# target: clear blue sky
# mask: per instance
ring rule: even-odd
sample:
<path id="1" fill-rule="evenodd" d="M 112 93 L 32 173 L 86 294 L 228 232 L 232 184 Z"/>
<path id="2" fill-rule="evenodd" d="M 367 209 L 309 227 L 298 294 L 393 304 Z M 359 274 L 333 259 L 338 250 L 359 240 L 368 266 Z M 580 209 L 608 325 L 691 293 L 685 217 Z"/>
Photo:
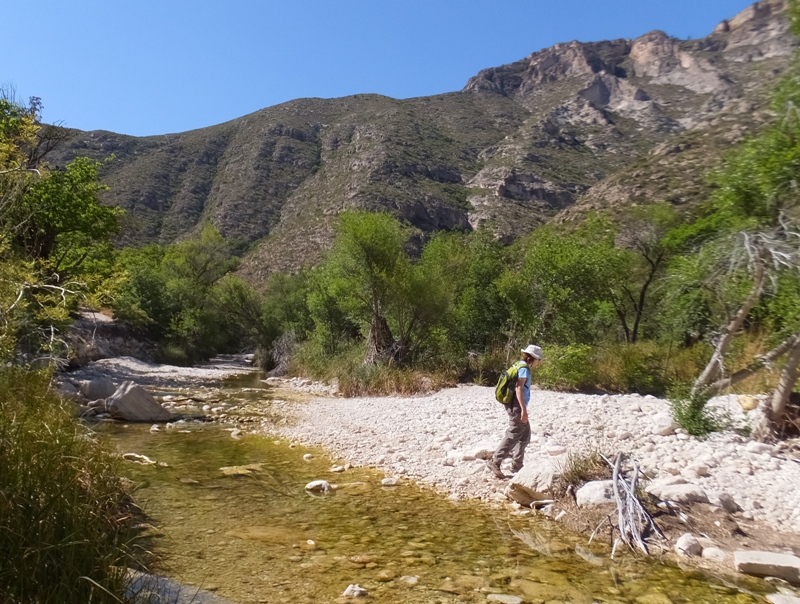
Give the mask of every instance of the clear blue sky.
<path id="1" fill-rule="evenodd" d="M 271 105 L 302 97 L 336 97 L 359 93 L 377 93 L 401 99 L 459 90 L 480 69 L 507 64 L 560 41 L 632 38 L 657 28 L 679 38 L 704 37 L 722 18 L 729 18 L 750 4 L 749 0 L 129 0 L 42 0 L 38 2 L 7 1 L 3 8 L 3 48 L 0 54 L 0 85 L 15 87 L 19 99 L 37 95 L 44 100 L 44 119 L 86 130 L 101 129 L 136 135 L 178 132 L 223 122 Z"/>

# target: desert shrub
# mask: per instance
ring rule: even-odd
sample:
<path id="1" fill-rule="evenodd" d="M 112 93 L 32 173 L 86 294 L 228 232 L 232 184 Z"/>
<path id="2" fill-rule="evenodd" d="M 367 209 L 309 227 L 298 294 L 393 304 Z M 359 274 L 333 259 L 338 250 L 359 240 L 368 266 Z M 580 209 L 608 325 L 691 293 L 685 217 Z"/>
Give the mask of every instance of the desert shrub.
<path id="1" fill-rule="evenodd" d="M 592 349 L 589 345 L 573 344 L 574 345 L 560 346 L 553 345 L 545 347 L 545 361 L 535 370 L 534 380 L 543 387 L 551 389 L 569 391 L 590 390 L 595 387 L 596 375 L 591 356 Z"/>
<path id="2" fill-rule="evenodd" d="M 373 364 L 364 362 L 364 354 L 366 343 L 362 342 L 350 344 L 342 347 L 336 355 L 327 355 L 324 347 L 312 340 L 299 344 L 289 364 L 289 374 L 302 375 L 318 380 L 337 384 L 340 393 L 345 396 L 385 395 L 390 394 L 412 395 L 455 385 L 457 381 L 457 373 L 445 370 L 427 371 L 383 363 Z"/>
<path id="3" fill-rule="evenodd" d="M 129 505 L 117 473 L 117 460 L 84 428 L 75 422 L 66 406 L 49 392 L 49 374 L 7 367 L 0 370 L 0 601 L 25 603 L 114 602 L 124 592 L 126 567 L 130 564 L 130 524 Z"/>
<path id="4" fill-rule="evenodd" d="M 686 383 L 677 383 L 671 387 L 668 396 L 675 421 L 690 434 L 697 436 L 703 436 L 724 429 L 729 423 L 728 419 L 718 411 L 706 407 L 710 396 L 701 394 L 692 394 L 690 385 Z"/>
<path id="5" fill-rule="evenodd" d="M 594 353 L 594 359 L 597 375 L 598 386 L 604 390 L 619 392 L 636 392 L 643 394 L 664 395 L 669 384 L 668 350 L 654 342 L 638 342 L 634 344 L 614 344 L 597 348 Z"/>
<path id="6" fill-rule="evenodd" d="M 609 465 L 602 457 L 599 452 L 579 453 L 569 451 L 561 469 L 561 482 L 564 488 L 570 486 L 577 488 L 590 481 L 607 479 L 611 477 L 611 469 Z"/>

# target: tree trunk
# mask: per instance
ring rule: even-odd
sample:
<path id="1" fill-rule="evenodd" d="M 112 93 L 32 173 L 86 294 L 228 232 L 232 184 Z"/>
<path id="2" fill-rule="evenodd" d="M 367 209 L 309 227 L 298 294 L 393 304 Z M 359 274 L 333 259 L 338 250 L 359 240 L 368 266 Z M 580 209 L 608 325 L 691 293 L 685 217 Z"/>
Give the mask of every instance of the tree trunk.
<path id="1" fill-rule="evenodd" d="M 765 440 L 775 437 L 798 377 L 798 368 L 800 364 L 800 342 L 796 342 L 794 346 L 789 352 L 784 365 L 781 371 L 778 384 L 772 395 L 769 405 L 763 405 L 763 414 L 755 429 L 755 436 L 761 440 Z"/>
<path id="2" fill-rule="evenodd" d="M 365 364 L 375 364 L 387 358 L 390 354 L 394 339 L 387 321 L 385 317 L 380 313 L 376 313 L 370 326 L 370 330 L 368 338 L 368 347 L 365 358 Z"/>
<path id="3" fill-rule="evenodd" d="M 693 385 L 691 392 L 694 395 L 708 390 L 722 373 L 725 355 L 736 333 L 741 329 L 748 314 L 759 300 L 763 290 L 766 274 L 763 261 L 759 261 L 755 271 L 753 287 L 734 317 L 725 328 L 706 367 Z"/>

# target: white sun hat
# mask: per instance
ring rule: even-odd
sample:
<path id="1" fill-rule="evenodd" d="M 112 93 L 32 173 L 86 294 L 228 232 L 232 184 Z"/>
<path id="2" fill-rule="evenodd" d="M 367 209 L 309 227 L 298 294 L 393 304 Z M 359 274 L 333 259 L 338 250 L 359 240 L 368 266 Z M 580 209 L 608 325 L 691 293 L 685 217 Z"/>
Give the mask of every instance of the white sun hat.
<path id="1" fill-rule="evenodd" d="M 520 351 L 527 354 L 532 356 L 537 359 L 544 359 L 542 348 L 536 345 L 530 344 L 525 348 Z"/>

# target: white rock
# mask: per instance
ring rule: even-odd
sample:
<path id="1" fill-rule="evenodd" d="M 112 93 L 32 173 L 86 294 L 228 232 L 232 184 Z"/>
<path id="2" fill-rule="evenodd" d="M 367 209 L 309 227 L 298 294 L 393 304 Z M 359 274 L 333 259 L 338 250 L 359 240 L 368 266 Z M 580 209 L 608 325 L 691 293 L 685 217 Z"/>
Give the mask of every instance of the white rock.
<path id="1" fill-rule="evenodd" d="M 696 556 L 701 554 L 703 550 L 702 546 L 695 536 L 690 533 L 685 533 L 679 537 L 675 545 L 675 550 L 679 555 L 686 556 Z"/>
<path id="2" fill-rule="evenodd" d="M 768 601 L 773 604 L 800 604 L 800 597 L 796 597 L 791 595 L 779 593 L 769 594 L 770 595 L 765 596 Z"/>
<path id="3" fill-rule="evenodd" d="M 577 490 L 576 494 L 576 501 L 578 506 L 583 506 L 600 505 L 614 502 L 613 484 L 613 480 L 604 480 L 600 481 L 592 481 L 587 483 Z"/>
<path id="4" fill-rule="evenodd" d="M 384 486 L 395 486 L 399 483 L 399 479 L 394 477 L 386 477 L 381 480 L 381 484 Z"/>
<path id="5" fill-rule="evenodd" d="M 165 421 L 172 419 L 172 415 L 158 403 L 155 398 L 142 388 L 131 381 L 125 381 L 107 400 L 107 407 L 112 417 L 126 421 L 142 422 Z"/>
<path id="6" fill-rule="evenodd" d="M 762 551 L 736 550 L 734 554 L 734 565 L 737 571 L 757 576 L 771 576 L 780 578 L 794 584 L 800 584 L 800 558 L 793 555 Z"/>
<path id="7" fill-rule="evenodd" d="M 731 495 L 725 492 L 715 491 L 708 491 L 707 493 L 708 499 L 710 504 L 723 508 L 727 513 L 734 513 L 741 510 L 741 507 L 739 506 Z"/>
<path id="8" fill-rule="evenodd" d="M 547 453 L 552 456 L 558 456 L 563 454 L 567 452 L 567 447 L 560 445 L 551 445 L 546 448 Z"/>
<path id="9" fill-rule="evenodd" d="M 419 576 L 410 576 L 404 575 L 399 578 L 399 580 L 412 586 L 418 584 L 419 580 Z"/>
<path id="10" fill-rule="evenodd" d="M 475 459 L 490 459 L 492 456 L 496 447 L 497 443 L 481 442 L 474 446 L 468 453 L 470 455 Z M 465 459 L 466 462 L 470 460 Z"/>
<path id="11" fill-rule="evenodd" d="M 305 490 L 315 492 L 328 492 L 332 490 L 333 486 L 328 481 L 322 480 L 316 480 L 309 483 L 305 486 Z"/>
<path id="12" fill-rule="evenodd" d="M 719 548 L 711 546 L 713 547 L 703 547 L 701 556 L 704 558 L 720 562 L 724 562 L 727 558 L 726 552 Z"/>
<path id="13" fill-rule="evenodd" d="M 493 593 L 487 595 L 486 599 L 489 601 L 499 602 L 502 604 L 520 604 L 524 601 L 521 597 L 507 594 L 501 594 Z"/>
<path id="14" fill-rule="evenodd" d="M 556 481 L 560 475 L 558 469 L 554 463 L 546 459 L 534 460 L 529 459 L 522 468 L 511 480 L 505 492 L 506 496 L 510 498 L 524 506 L 528 506 L 534 501 L 550 498 L 550 493 Z"/>
<path id="15" fill-rule="evenodd" d="M 674 433 L 678 425 L 669 413 L 661 413 L 653 416 L 653 433 L 662 436 L 668 436 Z"/>
<path id="16" fill-rule="evenodd" d="M 662 500 L 672 501 L 678 503 L 708 503 L 708 498 L 704 490 L 697 485 L 691 484 L 681 484 L 661 486 L 656 484 L 651 484 L 645 490 Z"/>
<path id="17" fill-rule="evenodd" d="M 745 450 L 751 453 L 761 454 L 764 453 L 771 453 L 772 448 L 770 445 L 756 441 L 751 441 L 745 446 Z"/>
<path id="18" fill-rule="evenodd" d="M 79 391 L 87 400 L 105 399 L 113 395 L 117 389 L 117 386 L 111 380 L 104 378 L 95 378 L 93 379 L 84 381 L 80 383 Z"/>
<path id="19" fill-rule="evenodd" d="M 309 462 L 313 459 L 314 456 L 312 454 L 308 453 L 306 454 L 304 454 L 303 457 L 304 461 Z"/>
<path id="20" fill-rule="evenodd" d="M 368 594 L 367 590 L 361 587 L 357 584 L 350 584 L 343 593 L 343 596 L 350 597 L 366 597 Z"/>
<path id="21" fill-rule="evenodd" d="M 345 471 L 345 467 L 338 465 L 333 465 L 335 466 L 331 467 L 330 471 L 334 473 L 340 473 Z"/>

